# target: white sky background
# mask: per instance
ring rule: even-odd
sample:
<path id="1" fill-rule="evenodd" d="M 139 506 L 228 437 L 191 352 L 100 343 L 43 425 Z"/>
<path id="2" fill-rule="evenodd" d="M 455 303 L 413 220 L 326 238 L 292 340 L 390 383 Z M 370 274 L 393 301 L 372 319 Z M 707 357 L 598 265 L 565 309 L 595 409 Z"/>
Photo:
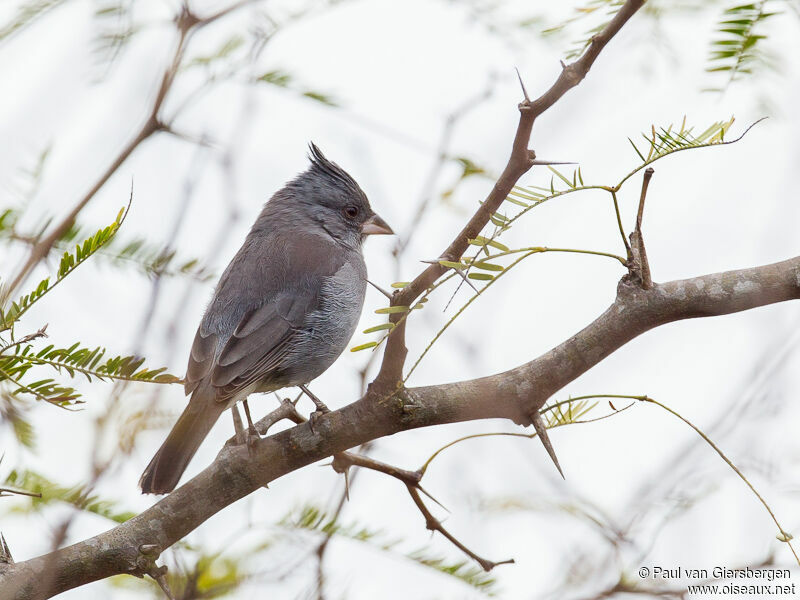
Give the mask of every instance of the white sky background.
<path id="1" fill-rule="evenodd" d="M 256 63 L 212 88 L 175 121 L 176 130 L 235 148 L 234 189 L 220 167 L 219 155 L 162 133 L 144 143 L 99 192 L 80 218 L 92 227 L 111 223 L 134 185 L 133 207 L 120 235 L 165 243 L 179 220 L 176 244 L 182 255 L 207 257 L 219 272 L 233 255 L 266 198 L 306 166 L 306 145 L 311 139 L 358 180 L 376 209 L 398 232 L 406 232 L 433 162 L 445 117 L 496 79 L 491 96 L 458 121 L 449 150 L 499 174 L 507 158 L 518 117 L 519 86 L 512 68 L 518 66 L 532 97 L 545 91 L 557 77 L 560 57 L 587 27 L 550 40 L 501 25 L 513 16 L 539 16 L 546 27 L 569 15 L 571 6 L 516 2 L 477 20 L 461 2 L 347 2 L 287 26 L 271 40 Z M 567 478 L 561 481 L 539 442 L 505 437 L 468 441 L 444 453 L 426 474 L 425 487 L 451 510 L 444 525 L 475 552 L 493 560 L 515 557 L 516 565 L 498 567 L 499 593 L 506 598 L 539 598 L 558 586 L 575 560 L 587 592 L 613 584 L 622 569 L 633 577 L 640 566 L 740 567 L 774 552 L 778 564 L 791 566 L 789 549 L 775 540 L 775 525 L 740 479 L 687 426 L 653 406 L 641 405 L 604 422 L 555 430 L 550 434 Z M 541 158 L 580 161 L 585 183 L 612 184 L 639 162 L 626 138 L 683 119 L 701 128 L 735 114 L 731 138 L 760 116 L 770 116 L 737 145 L 678 153 L 655 164 L 644 221 L 645 240 L 656 282 L 778 261 L 798 254 L 798 50 L 798 16 L 790 11 L 767 26 L 781 69 L 730 88 L 723 96 L 700 91 L 720 81 L 703 72 L 719 5 L 711 9 L 654 19 L 638 14 L 605 49 L 587 78 L 537 121 L 530 144 Z M 3 206 L 16 202 L 15 187 L 46 146 L 53 148 L 26 222 L 65 211 L 81 197 L 135 132 L 145 117 L 177 36 L 169 23 L 175 2 L 137 1 L 133 21 L 145 26 L 107 72 L 92 47 L 100 26 L 92 16 L 99 3 L 74 0 L 0 45 L 0 192 Z M 671 324 L 643 335 L 561 391 L 555 399 L 594 393 L 646 394 L 668 404 L 709 433 L 766 497 L 786 529 L 797 532 L 798 474 L 798 307 L 788 302 L 736 315 Z M 581 329 L 612 303 L 622 268 L 612 260 L 589 256 L 548 254 L 531 257 L 468 309 L 437 343 L 409 382 L 418 386 L 496 373 L 532 359 Z M 99 263 L 81 268 L 23 321 L 32 331 L 47 322 L 52 344 L 104 345 L 117 354 L 134 352 L 152 286 L 133 270 L 113 269 Z M 329 598 L 480 598 L 462 583 L 351 541 L 333 541 L 326 562 Z M 2 477 L 12 468 L 36 469 L 67 486 L 87 479 L 94 418 L 107 409 L 111 386 L 85 386 L 86 410 L 69 413 L 44 405 L 34 411 L 39 453 L 23 452 L 2 429 Z M 434 201 L 396 273 L 389 238 L 371 239 L 365 250 L 371 279 L 381 284 L 410 279 L 446 246 L 491 187 L 490 179 L 471 178 L 445 203 L 438 199 L 459 174 L 453 163 L 438 177 Z M 508 246 L 548 245 L 624 253 L 607 195 L 587 192 L 554 200 L 535 209 L 502 238 Z M 295 506 L 337 500 L 341 483 L 331 469 L 313 466 L 289 475 L 216 516 L 188 538 L 212 550 L 237 551 L 225 541 L 235 532 L 273 523 Z M 361 472 L 342 518 L 383 530 L 407 551 L 428 545 L 432 553 L 460 560 L 461 554 L 438 534 L 431 538 L 418 511 L 397 481 Z M 151 364 L 182 375 L 192 337 L 214 283 L 197 284 L 184 305 L 185 279 L 164 280 L 162 296 L 142 349 Z M 164 428 L 141 434 L 131 457 L 99 484 L 99 494 L 135 511 L 155 501 L 139 495 L 136 480 L 185 402 L 178 386 L 159 390 Z M 520 431 L 508 422 L 481 422 L 405 433 L 376 443 L 375 457 L 412 470 L 445 443 L 471 432 Z M 621 548 L 615 560 L 590 573 L 609 548 L 587 522 L 555 510 L 559 504 L 590 507 L 624 526 L 644 499 L 642 489 L 652 481 L 663 486 L 632 535 L 650 554 L 641 560 L 633 544 Z M 50 532 L 69 511 L 60 509 L 33 516 L 4 516 L 1 529 L 18 561 L 48 550 Z M 369 356 L 348 352 L 311 387 L 334 408 L 358 398 L 356 371 Z M 447 313 L 440 312 L 449 292 L 434 299 L 409 326 L 409 361 L 415 360 L 435 332 L 469 296 L 463 288 Z M 226 39 L 263 21 L 246 7 L 195 36 L 186 57 L 213 53 Z M 302 597 L 314 576 L 311 559 L 286 581 L 254 583 L 236 597 Z M 331 95 L 342 107 L 332 109 L 289 90 L 247 81 L 275 68 L 291 73 L 299 87 Z M 232 427 L 224 416 L 186 473 L 193 476 L 211 461 Z M 168 116 L 203 79 L 200 69 L 180 75 L 164 107 Z M 637 175 L 620 194 L 626 229 L 633 225 L 641 178 Z M 120 401 L 130 414 L 149 405 L 153 387 L 132 385 Z M 100 517 L 80 516 L 69 532 L 74 542 L 109 528 Z M 660 520 L 678 497 L 697 495 L 697 505 L 662 526 Z M 282 569 L 315 546 L 297 545 L 258 570 Z M 361 329 L 376 324 L 383 297 L 369 290 Z M 108 598 L 110 587 L 102 582 L 62 595 L 66 598 Z M 539 166 L 520 182 L 549 186 L 549 172 Z M 2 256 L 2 274 L 8 278 L 22 252 Z M 195 183 L 187 212 L 180 213 L 187 175 Z M 192 4 L 201 16 L 227 4 L 211 1 Z M 2 23 L 12 18 L 18 2 L 0 5 Z M 274 406 L 273 398 L 251 403 L 259 415 Z M 530 510 L 490 510 L 501 503 L 527 505 Z M 232 226 L 224 223 L 231 204 L 241 213 Z M 722 417 L 741 404 L 748 408 L 728 423 Z M 224 226 L 223 249 L 208 256 Z M 114 599 L 140 596 L 114 588 Z M 358 332 L 351 345 L 374 339 Z M 27 501 L 4 499 L 4 509 Z"/>

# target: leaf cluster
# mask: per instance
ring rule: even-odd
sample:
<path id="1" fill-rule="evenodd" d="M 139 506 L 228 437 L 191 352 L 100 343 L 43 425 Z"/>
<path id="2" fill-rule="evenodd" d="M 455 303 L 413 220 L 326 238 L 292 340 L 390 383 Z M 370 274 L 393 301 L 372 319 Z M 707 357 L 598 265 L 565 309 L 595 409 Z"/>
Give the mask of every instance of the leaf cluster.
<path id="1" fill-rule="evenodd" d="M 401 322 L 411 310 L 423 308 L 432 293 L 452 277 L 461 278 L 455 293 L 466 283 L 474 292 L 433 337 L 406 375 L 407 379 L 434 344 L 463 311 L 497 280 L 530 256 L 551 252 L 564 252 L 609 257 L 625 266 L 628 258 L 610 252 L 572 248 L 550 248 L 542 246 L 528 246 L 512 248 L 497 240 L 521 218 L 533 209 L 545 202 L 571 193 L 590 190 L 601 190 L 611 194 L 621 236 L 627 249 L 626 238 L 620 218 L 616 194 L 631 177 L 656 161 L 681 151 L 735 143 L 746 134 L 750 127 L 737 139 L 726 141 L 726 134 L 734 123 L 733 117 L 726 121 L 718 121 L 699 131 L 687 125 L 685 116 L 679 127 L 672 124 L 665 127 L 651 126 L 650 131 L 642 134 L 639 143 L 627 138 L 640 162 L 614 185 L 586 184 L 580 165 L 570 173 L 565 173 L 548 164 L 550 178 L 548 186 L 532 185 L 514 187 L 500 209 L 491 215 L 486 231 L 468 242 L 477 249 L 474 254 L 462 256 L 458 261 L 438 260 L 438 264 L 451 270 L 449 275 L 440 279 L 412 306 L 390 306 L 377 309 L 376 314 L 404 313 Z M 396 324 L 387 322 L 366 328 L 363 333 L 383 332 L 381 339 L 357 345 L 351 351 L 376 349 L 387 339 Z M 403 287 L 406 282 L 397 282 L 392 287 Z M 475 287 L 474 281 L 484 287 Z"/>
<path id="2" fill-rule="evenodd" d="M 715 37 L 711 42 L 711 48 L 708 65 L 706 71 L 710 73 L 725 73 L 728 77 L 725 86 L 710 89 L 710 91 L 721 91 L 743 75 L 751 75 L 756 66 L 770 66 L 762 47 L 767 35 L 759 32 L 764 22 L 779 13 L 767 10 L 767 4 L 774 4 L 764 0 L 759 2 L 734 5 L 724 10 L 715 32 Z"/>
<path id="3" fill-rule="evenodd" d="M 117 523 L 122 523 L 137 515 L 133 512 L 119 509 L 117 502 L 100 498 L 98 495 L 89 493 L 84 486 L 74 486 L 68 487 L 55 483 L 43 475 L 31 470 L 20 471 L 12 470 L 3 484 L 21 489 L 29 494 L 36 494 L 41 497 L 33 497 L 31 502 L 19 505 L 11 509 L 9 513 L 28 513 L 40 511 L 46 507 L 59 502 L 68 504 L 85 512 L 95 514 Z"/>
<path id="4" fill-rule="evenodd" d="M 308 504 L 285 516 L 280 523 L 284 527 L 309 531 L 330 536 L 335 536 L 368 544 L 382 551 L 397 553 L 419 565 L 454 578 L 490 596 L 495 594 L 496 579 L 479 568 L 464 560 L 452 561 L 435 554 L 427 547 L 408 552 L 399 551 L 398 546 L 404 542 L 399 538 L 388 538 L 384 530 L 376 529 L 354 522 L 343 524 L 320 508 L 312 504 Z"/>
<path id="5" fill-rule="evenodd" d="M 73 387 L 62 385 L 51 377 L 37 377 L 38 367 L 49 368 L 72 378 L 77 374 L 81 374 L 91 381 L 93 377 L 103 381 L 108 380 L 141 381 L 160 383 L 172 383 L 180 381 L 178 377 L 168 374 L 164 368 L 152 369 L 145 367 L 143 358 L 134 356 L 117 356 L 107 357 L 105 348 L 83 346 L 77 342 L 68 347 L 59 348 L 52 344 L 39 348 L 33 342 L 46 336 L 45 327 L 36 332 L 19 338 L 15 337 L 14 328 L 24 315 L 56 286 L 102 248 L 109 244 L 123 222 L 126 212 L 124 208 L 119 211 L 115 221 L 75 246 L 73 251 L 64 251 L 53 282 L 50 277 L 41 280 L 35 288 L 14 301 L 0 306 L 0 333 L 8 332 L 10 340 L 0 339 L 0 383 L 7 382 L 14 390 L 6 396 L 5 405 L 9 406 L 8 397 L 23 395 L 63 407 L 77 403 L 80 395 Z"/>

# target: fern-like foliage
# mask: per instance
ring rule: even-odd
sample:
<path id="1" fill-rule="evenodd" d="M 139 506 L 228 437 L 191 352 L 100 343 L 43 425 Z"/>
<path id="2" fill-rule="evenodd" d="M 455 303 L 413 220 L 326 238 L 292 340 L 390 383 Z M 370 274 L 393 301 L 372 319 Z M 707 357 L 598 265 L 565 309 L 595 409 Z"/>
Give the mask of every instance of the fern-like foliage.
<path id="1" fill-rule="evenodd" d="M 109 243 L 120 227 L 126 213 L 126 209 L 122 208 L 114 222 L 75 246 L 74 252 L 65 251 L 61 258 L 55 280 L 51 285 L 50 277 L 46 278 L 39 283 L 34 290 L 24 295 L 7 307 L 0 307 L 0 332 L 8 330 L 36 303 L 102 247 Z"/>
<path id="2" fill-rule="evenodd" d="M 280 526 L 314 532 L 326 535 L 336 536 L 368 544 L 383 551 L 397 553 L 418 564 L 454 578 L 490 596 L 495 593 L 496 579 L 478 568 L 465 561 L 451 561 L 433 553 L 427 547 L 408 552 L 401 552 L 398 548 L 402 540 L 388 538 L 385 532 L 356 523 L 342 524 L 319 507 L 308 504 L 284 517 L 280 522 Z"/>
<path id="3" fill-rule="evenodd" d="M 110 245 L 98 253 L 97 259 L 106 260 L 117 266 L 133 265 L 142 273 L 151 277 L 176 276 L 187 276 L 202 281 L 206 281 L 213 277 L 214 273 L 198 258 L 181 257 L 174 248 L 151 243 L 144 238 L 137 238 L 130 240 L 121 240 L 117 238 Z"/>
<path id="4" fill-rule="evenodd" d="M 707 71 L 711 73 L 723 73 L 728 76 L 725 85 L 719 88 L 711 88 L 711 91 L 721 91 L 743 75 L 752 74 L 755 66 L 768 64 L 762 45 L 767 36 L 758 32 L 765 21 L 778 13 L 767 10 L 767 4 L 775 4 L 766 0 L 752 3 L 737 4 L 724 10 L 711 44 L 711 49 Z"/>
<path id="5" fill-rule="evenodd" d="M 24 413 L 24 403 L 17 397 L 5 390 L 0 390 L 0 424 L 9 427 L 17 442 L 28 449 L 34 449 L 36 445 L 36 440 L 33 426 Z"/>
<path id="6" fill-rule="evenodd" d="M 257 78 L 256 81 L 277 87 L 291 90 L 304 97 L 331 107 L 337 107 L 340 103 L 331 95 L 315 90 L 311 89 L 304 85 L 296 82 L 295 78 L 288 72 L 284 70 L 278 69 L 266 72 Z"/>
<path id="7" fill-rule="evenodd" d="M 174 383 L 180 381 L 178 377 L 167 373 L 165 368 L 150 369 L 144 366 L 144 359 L 136 356 L 107 356 L 106 348 L 96 347 L 92 348 L 76 343 L 68 347 L 57 347 L 51 344 L 39 349 L 32 343 L 36 340 L 46 337 L 45 328 L 18 339 L 14 335 L 14 326 L 29 309 L 79 266 L 111 241 L 123 222 L 126 211 L 122 209 L 114 222 L 75 246 L 74 252 L 64 251 L 53 284 L 48 277 L 41 281 L 35 289 L 0 310 L 0 333 L 10 330 L 10 341 L 0 340 L 0 383 L 4 382 L 11 388 L 10 397 L 25 396 L 64 407 L 79 403 L 80 394 L 74 387 L 62 385 L 51 377 L 39 375 L 45 369 L 74 378 L 78 373 L 88 379 L 136 381 L 159 383 Z M 24 429 L 20 434 L 25 435 Z"/>
<path id="8" fill-rule="evenodd" d="M 216 598 L 239 598 L 237 592 L 241 585 L 252 582 L 264 576 L 262 571 L 265 564 L 270 564 L 271 557 L 265 555 L 270 549 L 270 543 L 259 543 L 255 545 L 249 545 L 243 550 L 235 551 L 227 546 L 223 552 L 207 552 L 182 540 L 171 548 L 177 551 L 175 564 L 170 564 L 165 578 L 175 598 L 192 598 L 208 600 Z M 109 578 L 109 583 L 117 588 L 135 591 L 137 598 L 145 598 L 144 593 L 156 600 L 163 600 L 164 593 L 159 584 L 152 578 L 135 578 L 122 575 Z M 255 570 L 249 569 L 247 565 L 255 563 L 259 567 Z"/>
<path id="9" fill-rule="evenodd" d="M 40 497 L 34 497 L 30 503 L 21 504 L 9 510 L 13 513 L 22 513 L 37 512 L 48 506 L 58 503 L 67 503 L 83 511 L 101 516 L 116 523 L 123 523 L 137 514 L 133 512 L 119 509 L 117 503 L 109 500 L 101 499 L 98 495 L 89 494 L 85 488 L 81 486 L 68 487 L 55 483 L 39 473 L 30 470 L 20 471 L 13 470 L 5 479 L 5 485 L 17 488 L 31 494 L 40 494 Z"/>
<path id="10" fill-rule="evenodd" d="M 576 400 L 574 401 L 559 402 L 552 405 L 544 406 L 540 411 L 544 418 L 545 426 L 548 429 L 571 424 L 576 422 L 585 416 L 597 406 L 597 402 L 591 402 L 587 400 Z"/>
<path id="11" fill-rule="evenodd" d="M 107 72 L 134 36 L 141 31 L 141 27 L 134 24 L 133 17 L 133 10 L 134 2 L 130 0 L 97 0 L 94 15 L 95 26 L 96 30 L 93 42 L 93 49 L 99 64 L 104 67 L 105 73 Z"/>
<path id="12" fill-rule="evenodd" d="M 591 20 L 596 22 L 589 29 L 583 32 L 579 39 L 574 41 L 565 55 L 565 59 L 570 60 L 581 56 L 590 43 L 593 36 L 603 30 L 624 3 L 624 0 L 590 0 L 584 4 L 574 9 L 574 14 L 561 23 L 543 30 L 543 35 L 550 35 L 561 32 L 568 27 L 573 25 L 580 21 Z"/>
<path id="13" fill-rule="evenodd" d="M 0 356 L 0 365 L 4 370 L 16 372 L 26 370 L 35 365 L 48 365 L 60 373 L 65 372 L 72 378 L 77 374 L 85 376 L 90 382 L 94 377 L 102 381 L 109 380 L 142 381 L 160 383 L 175 383 L 181 380 L 177 377 L 167 373 L 165 368 L 151 369 L 143 368 L 144 358 L 133 356 L 118 356 L 105 358 L 106 349 L 100 347 L 90 348 L 76 343 L 67 348 L 56 348 L 52 344 L 36 351 L 32 345 L 16 346 L 14 355 Z"/>
<path id="14" fill-rule="evenodd" d="M 66 2 L 66 0 L 29 0 L 24 2 L 17 8 L 16 13 L 11 20 L 0 27 L 0 42 L 30 25 L 53 9 Z"/>
<path id="15" fill-rule="evenodd" d="M 550 252 L 566 252 L 609 257 L 626 266 L 626 258 L 611 252 L 570 248 L 551 248 L 539 246 L 529 246 L 511 249 L 497 240 L 520 219 L 533 209 L 545 202 L 568 194 L 589 190 L 603 190 L 612 196 L 616 207 L 616 194 L 631 177 L 656 161 L 681 151 L 736 143 L 756 124 L 751 125 L 737 138 L 728 141 L 726 136 L 735 119 L 715 122 L 701 131 L 687 125 L 685 117 L 679 126 L 655 127 L 641 136 L 645 143 L 628 139 L 640 162 L 614 185 L 585 184 L 581 167 L 576 168 L 569 174 L 548 165 L 550 176 L 549 185 L 515 186 L 499 210 L 492 215 L 485 231 L 468 242 L 477 248 L 473 255 L 465 255 L 457 261 L 439 261 L 440 265 L 452 270 L 448 277 L 439 280 L 411 307 L 388 307 L 375 311 L 381 313 L 402 311 L 406 312 L 423 306 L 432 292 L 454 275 L 462 279 L 458 290 L 465 281 L 475 292 L 438 331 L 405 376 L 406 380 L 443 333 L 467 307 L 500 278 L 530 256 Z M 355 347 L 353 351 L 377 347 L 386 339 L 393 327 L 390 322 L 367 328 L 365 334 L 385 330 L 383 338 L 376 342 L 368 342 Z M 620 233 L 624 234 L 618 217 Z"/>
<path id="16" fill-rule="evenodd" d="M 6 344 L 0 352 L 0 382 L 7 382 L 13 389 L 12 396 L 23 395 L 63 407 L 81 403 L 79 391 L 72 387 L 61 385 L 51 377 L 35 378 L 32 373 L 41 373 L 41 367 L 48 367 L 60 374 L 66 374 L 73 378 L 77 375 L 82 375 L 91 382 L 93 378 L 103 381 L 111 380 L 147 382 L 165 384 L 176 383 L 182 381 L 177 376 L 167 373 L 165 368 L 151 369 L 144 367 L 144 358 L 133 356 L 119 356 L 107 357 L 105 348 L 97 347 L 93 348 L 83 347 L 78 342 L 67 348 L 56 348 L 52 344 L 38 350 L 31 344 L 14 344 Z"/>
<path id="17" fill-rule="evenodd" d="M 185 64 L 184 68 L 201 67 L 208 67 L 221 60 L 228 58 L 245 44 L 245 38 L 238 34 L 234 34 L 227 39 L 213 52 L 209 54 L 198 55 L 192 58 Z"/>

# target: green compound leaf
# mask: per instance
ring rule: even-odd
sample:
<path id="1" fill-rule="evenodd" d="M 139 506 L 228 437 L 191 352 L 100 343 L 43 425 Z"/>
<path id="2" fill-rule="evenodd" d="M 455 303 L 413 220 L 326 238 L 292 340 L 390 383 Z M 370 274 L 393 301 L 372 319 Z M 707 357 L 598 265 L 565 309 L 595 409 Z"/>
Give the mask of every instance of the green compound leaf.
<path id="1" fill-rule="evenodd" d="M 356 352 L 371 348 L 372 348 L 378 345 L 378 343 L 374 341 L 373 341 L 353 347 L 349 350 L 352 352 Z"/>
<path id="2" fill-rule="evenodd" d="M 409 311 L 409 307 L 400 305 L 398 306 L 392 306 L 379 308 L 374 311 L 377 314 L 386 314 L 403 313 Z"/>
<path id="3" fill-rule="evenodd" d="M 502 251 L 507 252 L 509 251 L 509 248 L 503 244 L 495 240 L 490 239 L 483 236 L 477 236 L 473 239 L 468 240 L 469 244 L 479 246 L 489 246 Z"/>
<path id="4" fill-rule="evenodd" d="M 395 324 L 390 322 L 389 323 L 385 323 L 370 327 L 362 331 L 366 334 L 389 329 L 390 330 L 394 328 Z"/>
<path id="5" fill-rule="evenodd" d="M 494 276 L 486 273 L 469 273 L 468 277 L 474 280 L 489 281 L 494 279 Z"/>

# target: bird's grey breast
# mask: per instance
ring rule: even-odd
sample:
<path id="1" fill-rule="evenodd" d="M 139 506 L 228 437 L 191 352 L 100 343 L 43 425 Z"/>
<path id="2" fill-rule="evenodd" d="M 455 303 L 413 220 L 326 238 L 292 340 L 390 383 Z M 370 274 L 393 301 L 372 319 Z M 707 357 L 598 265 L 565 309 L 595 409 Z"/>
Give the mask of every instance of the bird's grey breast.
<path id="1" fill-rule="evenodd" d="M 303 383 L 310 381 L 318 376 L 333 364 L 346 347 L 356 329 L 363 307 L 366 285 L 366 267 L 360 252 L 351 251 L 337 271 L 323 279 L 320 291 L 319 304 L 316 310 L 309 314 L 297 338 L 297 344 L 293 353 L 298 360 L 292 362 L 303 367 L 292 378 Z M 310 362 L 307 357 L 315 357 Z"/>

